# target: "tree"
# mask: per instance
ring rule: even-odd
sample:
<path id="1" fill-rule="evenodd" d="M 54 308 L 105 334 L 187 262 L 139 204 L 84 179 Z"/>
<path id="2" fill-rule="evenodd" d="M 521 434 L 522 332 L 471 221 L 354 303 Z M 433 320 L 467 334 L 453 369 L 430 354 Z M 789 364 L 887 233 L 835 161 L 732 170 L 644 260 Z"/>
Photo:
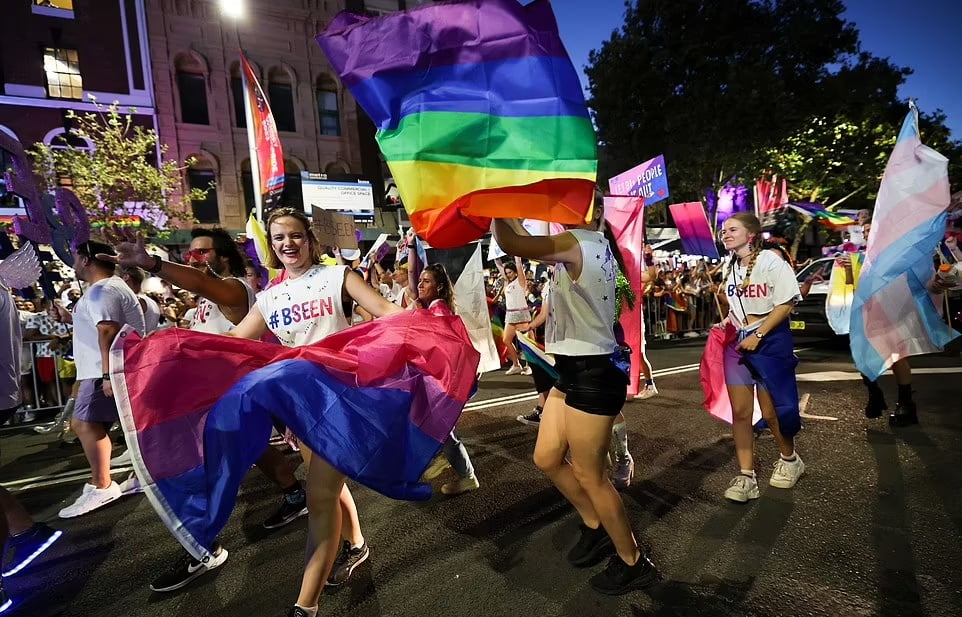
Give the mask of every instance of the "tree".
<path id="1" fill-rule="evenodd" d="M 590 55 L 587 70 L 590 94 L 589 105 L 608 157 L 616 172 L 663 152 L 671 170 L 673 193 L 678 200 L 700 198 L 703 190 L 740 173 L 759 147 L 773 146 L 792 133 L 816 110 L 824 111 L 827 104 L 820 94 L 831 76 L 830 67 L 844 62 L 857 51 L 858 35 L 853 25 L 840 18 L 845 6 L 838 0 L 639 0 L 627 5 L 624 25 Z"/>
<path id="2" fill-rule="evenodd" d="M 34 169 L 39 174 L 46 189 L 52 190 L 68 177 L 73 190 L 93 222 L 106 222 L 109 217 L 141 215 L 141 228 L 149 235 L 164 233 L 153 222 L 166 220 L 176 223 L 190 223 L 194 221 L 190 205 L 192 200 L 204 199 L 208 189 L 182 190 L 184 171 L 196 161 L 188 159 L 182 163 L 166 159 L 167 145 L 159 146 L 161 162 L 156 162 L 159 140 L 155 131 L 135 124 L 132 113 L 123 113 L 116 102 L 107 107 L 98 104 L 96 113 L 77 114 L 71 110 L 66 117 L 74 123 L 67 139 L 59 138 L 51 144 L 36 143 L 29 153 L 34 160 Z M 79 146 L 79 141 L 88 141 L 94 145 L 92 149 Z"/>

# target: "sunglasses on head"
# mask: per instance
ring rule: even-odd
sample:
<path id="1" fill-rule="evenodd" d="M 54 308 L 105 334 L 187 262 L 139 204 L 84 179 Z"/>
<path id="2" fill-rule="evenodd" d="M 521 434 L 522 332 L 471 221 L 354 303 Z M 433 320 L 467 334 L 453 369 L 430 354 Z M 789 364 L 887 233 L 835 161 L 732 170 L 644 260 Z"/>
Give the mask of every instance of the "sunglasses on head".
<path id="1" fill-rule="evenodd" d="M 214 250 L 214 248 L 198 248 L 188 250 L 183 253 L 183 257 L 184 261 L 189 261 L 193 258 L 199 260 L 203 260 L 207 254 Z"/>

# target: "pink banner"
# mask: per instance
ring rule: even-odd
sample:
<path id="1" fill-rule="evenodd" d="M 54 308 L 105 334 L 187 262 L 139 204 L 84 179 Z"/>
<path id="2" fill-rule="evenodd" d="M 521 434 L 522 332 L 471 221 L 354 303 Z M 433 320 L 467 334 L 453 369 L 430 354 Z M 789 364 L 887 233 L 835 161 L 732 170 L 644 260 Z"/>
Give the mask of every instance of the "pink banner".
<path id="1" fill-rule="evenodd" d="M 626 305 L 621 308 L 620 323 L 624 331 L 625 341 L 631 348 L 631 371 L 628 395 L 633 396 L 639 392 L 639 375 L 641 371 L 644 336 L 642 313 L 642 274 L 644 231 L 644 210 L 645 200 L 641 197 L 605 197 L 605 218 L 614 236 L 625 262 L 625 275 L 635 293 L 635 305 L 633 309 Z"/>

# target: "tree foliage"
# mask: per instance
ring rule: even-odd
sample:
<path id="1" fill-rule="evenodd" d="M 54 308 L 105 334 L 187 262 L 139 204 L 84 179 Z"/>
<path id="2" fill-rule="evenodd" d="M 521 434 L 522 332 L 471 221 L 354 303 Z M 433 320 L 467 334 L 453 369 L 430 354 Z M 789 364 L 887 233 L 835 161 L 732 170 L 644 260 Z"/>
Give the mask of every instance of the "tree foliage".
<path id="1" fill-rule="evenodd" d="M 718 186 L 733 178 L 752 182 L 767 169 L 789 179 L 794 197 L 832 202 L 857 190 L 859 206 L 871 201 L 907 107 L 898 97 L 898 88 L 912 71 L 859 50 L 858 31 L 841 17 L 845 9 L 840 0 L 636 0 L 627 4 L 624 25 L 590 55 L 587 71 L 591 107 L 603 150 L 601 175 L 612 175 L 663 152 L 670 169 L 674 200 L 700 199 L 705 189 Z M 953 159 L 961 144 L 951 141 L 940 111 L 923 116 L 921 125 L 925 142 Z"/>
<path id="2" fill-rule="evenodd" d="M 166 159 L 167 145 L 159 145 L 156 131 L 135 124 L 133 114 L 122 112 L 116 102 L 106 107 L 98 104 L 96 113 L 78 114 L 69 110 L 67 117 L 73 124 L 67 139 L 57 138 L 49 145 L 37 142 L 29 152 L 34 161 L 34 168 L 47 190 L 52 190 L 67 180 L 93 222 L 105 222 L 109 217 L 140 215 L 142 228 L 148 235 L 160 232 L 151 221 L 167 219 L 173 223 L 193 223 L 191 201 L 204 199 L 208 189 L 182 190 L 184 171 L 195 162 L 191 159 L 181 162 Z M 92 143 L 93 149 L 86 147 L 85 141 Z M 161 162 L 156 161 L 159 150 Z"/>

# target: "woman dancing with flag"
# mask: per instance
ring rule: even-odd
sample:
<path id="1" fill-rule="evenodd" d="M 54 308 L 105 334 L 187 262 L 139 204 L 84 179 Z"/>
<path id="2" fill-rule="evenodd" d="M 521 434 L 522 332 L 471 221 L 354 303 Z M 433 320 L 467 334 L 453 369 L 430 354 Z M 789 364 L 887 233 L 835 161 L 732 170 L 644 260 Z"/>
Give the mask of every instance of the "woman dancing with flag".
<path id="1" fill-rule="evenodd" d="M 545 402 L 533 459 L 578 512 L 582 520 L 581 537 L 567 557 L 576 568 L 594 565 L 615 549 L 606 569 L 591 579 L 592 588 L 604 594 L 618 595 L 650 585 L 657 578 L 655 567 L 638 544 L 631 529 L 623 503 L 606 472 L 606 459 L 614 421 L 625 402 L 629 377 L 614 365 L 612 358 L 616 345 L 613 329 L 615 306 L 615 280 L 620 258 L 616 244 L 603 233 L 603 198 L 596 194 L 593 222 L 553 236 L 530 236 L 518 220 L 495 220 L 492 228 L 498 245 L 511 255 L 555 263 L 546 337 L 546 352 L 554 354 L 559 378 Z M 571 465 L 565 464 L 565 454 L 570 452 Z"/>
<path id="2" fill-rule="evenodd" d="M 452 284 L 443 265 L 439 263 L 426 265 L 420 274 L 416 286 L 417 296 L 416 307 L 427 310 L 437 316 L 454 316 L 454 293 Z M 459 477 L 457 481 L 446 483 L 440 488 L 444 495 L 453 496 L 478 489 L 479 485 L 472 462 L 463 443 L 453 429 L 442 447 L 443 456 Z M 417 264 L 418 258 L 413 251 L 411 262 Z"/>
<path id="3" fill-rule="evenodd" d="M 342 302 L 356 302 L 376 317 L 401 311 L 401 307 L 386 300 L 347 266 L 321 266 L 322 251 L 311 230 L 310 222 L 302 212 L 291 208 L 282 208 L 271 213 L 267 226 L 272 249 L 268 268 L 284 268 L 286 276 L 283 281 L 262 291 L 248 314 L 232 332 L 233 336 L 257 340 L 269 329 L 285 347 L 295 347 L 308 345 L 349 327 L 350 323 L 342 309 Z M 357 531 L 356 508 L 345 483 L 345 476 L 319 456 L 313 456 L 301 440 L 301 451 L 308 463 L 308 499 L 310 536 L 307 561 L 297 602 L 288 615 L 292 617 L 314 617 L 317 613 L 319 596 L 337 558 L 344 581 L 353 569 L 368 557 L 370 551 L 363 539 L 356 543 L 347 538 L 342 546 L 338 542 L 344 523 Z M 330 582 L 337 584 L 344 582 L 339 579 Z"/>
<path id="4" fill-rule="evenodd" d="M 733 434 L 740 473 L 725 492 L 726 499 L 741 503 L 760 497 L 754 469 L 754 449 L 753 417 L 756 396 L 763 417 L 770 427 L 780 453 L 769 485 L 779 488 L 792 488 L 805 470 L 804 464 L 794 449 L 794 436 L 800 429 L 797 387 L 794 370 L 797 364 L 787 319 L 795 303 L 801 298 L 798 284 L 791 266 L 781 255 L 764 244 L 760 221 L 751 213 L 738 213 L 727 219 L 722 228 L 722 242 L 731 255 L 725 279 L 726 293 L 730 310 L 728 315 L 718 327 L 725 328 L 728 334 L 724 348 L 724 378 L 731 405 Z"/>

